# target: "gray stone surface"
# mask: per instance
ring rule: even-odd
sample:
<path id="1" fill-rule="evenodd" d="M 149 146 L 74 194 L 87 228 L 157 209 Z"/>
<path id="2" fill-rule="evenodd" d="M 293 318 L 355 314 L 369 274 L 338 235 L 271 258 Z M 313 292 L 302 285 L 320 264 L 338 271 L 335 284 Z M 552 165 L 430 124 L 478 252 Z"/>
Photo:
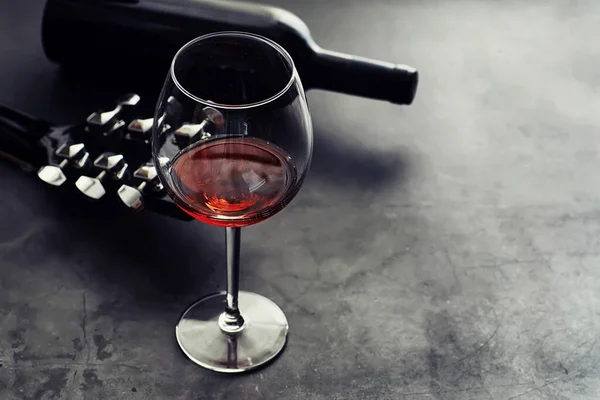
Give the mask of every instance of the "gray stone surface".
<path id="1" fill-rule="evenodd" d="M 0 166 L 0 399 L 236 399 L 343 400 L 600 399 L 598 307 L 600 303 L 600 161 L 598 157 L 600 117 L 600 44 L 598 40 L 600 4 L 594 1 L 344 1 L 279 1 L 304 19 L 324 47 L 416 65 L 423 77 L 416 103 L 407 108 L 369 100 L 316 91 L 309 94 L 316 135 L 315 161 L 309 178 L 297 199 L 280 215 L 243 233 L 243 288 L 269 296 L 286 311 L 292 330 L 284 355 L 265 369 L 243 376 L 221 376 L 196 367 L 181 354 L 174 340 L 174 326 L 182 310 L 196 298 L 223 287 L 223 235 L 219 229 L 155 216 L 106 211 L 96 206 L 65 198 L 6 164 Z M 73 122 L 115 94 L 69 85 L 41 53 L 38 28 L 43 2 L 0 0 L 0 101 L 61 122 Z M 132 245 L 131 236 L 139 237 L 145 245 Z"/>

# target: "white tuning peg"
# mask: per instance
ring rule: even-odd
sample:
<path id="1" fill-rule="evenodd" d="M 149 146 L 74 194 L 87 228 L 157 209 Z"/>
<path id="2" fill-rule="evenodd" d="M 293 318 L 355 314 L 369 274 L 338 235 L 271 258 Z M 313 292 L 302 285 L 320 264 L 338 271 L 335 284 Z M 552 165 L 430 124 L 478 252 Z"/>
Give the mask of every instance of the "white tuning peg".
<path id="1" fill-rule="evenodd" d="M 127 164 L 125 163 L 123 155 L 107 152 L 99 156 L 94 162 L 94 166 L 102 170 L 99 174 L 94 177 L 85 176 L 85 175 L 79 177 L 75 184 L 78 190 L 91 199 L 97 200 L 103 197 L 106 193 L 103 183 L 107 176 L 110 176 L 117 181 L 124 178 L 127 168 Z"/>
<path id="2" fill-rule="evenodd" d="M 67 179 L 63 171 L 61 166 L 46 165 L 40 168 L 38 172 L 38 177 L 43 181 L 51 185 L 56 186 L 61 186 Z"/>
<path id="3" fill-rule="evenodd" d="M 122 202 L 128 207 L 140 212 L 144 208 L 143 192 L 146 191 L 149 184 L 154 185 L 154 189 L 159 189 L 163 187 L 158 181 L 158 175 L 155 167 L 151 164 L 147 164 L 135 170 L 133 177 L 143 181 L 136 187 L 134 187 L 127 185 L 122 185 L 118 190 L 118 195 Z"/>
<path id="4" fill-rule="evenodd" d="M 86 151 L 83 143 L 76 144 L 62 144 L 55 152 L 56 157 L 63 160 L 57 165 L 48 165 L 41 167 L 38 171 L 38 177 L 43 181 L 54 186 L 61 186 L 67 179 L 64 173 L 63 169 L 71 163 L 76 168 L 81 169 L 87 165 L 89 158 L 89 153 Z"/>
<path id="5" fill-rule="evenodd" d="M 86 120 L 89 130 L 101 132 L 106 136 L 125 125 L 124 119 L 129 119 L 131 115 L 123 115 L 126 111 L 130 110 L 139 103 L 141 99 L 139 95 L 133 93 L 129 93 L 122 96 L 117 101 L 115 108 L 110 110 L 93 112 L 87 118 Z"/>

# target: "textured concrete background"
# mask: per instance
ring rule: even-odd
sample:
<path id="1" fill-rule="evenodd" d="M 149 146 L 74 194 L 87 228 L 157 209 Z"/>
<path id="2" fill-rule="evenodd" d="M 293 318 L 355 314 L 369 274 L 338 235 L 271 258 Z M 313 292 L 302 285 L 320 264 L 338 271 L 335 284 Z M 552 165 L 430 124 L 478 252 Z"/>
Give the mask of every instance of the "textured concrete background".
<path id="1" fill-rule="evenodd" d="M 279 359 L 267 368 L 242 376 L 221 376 L 196 367 L 181 354 L 173 338 L 176 319 L 189 303 L 224 286 L 222 230 L 195 223 L 183 223 L 156 216 L 113 212 L 65 198 L 6 164 L 0 164 L 0 399 L 237 399 L 342 400 L 600 399 L 598 307 L 600 303 L 600 160 L 598 156 L 600 117 L 600 4 L 596 1 L 394 1 L 290 0 L 278 3 L 301 15 L 323 47 L 414 65 L 421 70 L 422 81 L 415 105 L 404 108 L 381 102 L 315 91 L 309 94 L 316 134 L 315 162 L 304 189 L 288 209 L 267 222 L 244 231 L 242 287 L 270 297 L 285 310 L 292 328 L 288 347 Z M 96 106 L 105 105 L 117 93 L 70 83 L 43 56 L 38 38 L 42 0 L 0 0 L 0 101 L 59 122 L 79 121 Z M 134 236 L 145 245 L 132 245 Z"/>

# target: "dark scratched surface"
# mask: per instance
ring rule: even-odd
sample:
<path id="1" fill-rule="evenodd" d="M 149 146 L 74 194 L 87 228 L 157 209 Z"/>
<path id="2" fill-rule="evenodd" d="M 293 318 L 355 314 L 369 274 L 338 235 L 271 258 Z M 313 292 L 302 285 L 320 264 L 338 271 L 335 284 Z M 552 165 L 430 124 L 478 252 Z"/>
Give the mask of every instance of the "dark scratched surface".
<path id="1" fill-rule="evenodd" d="M 422 78 L 416 102 L 411 108 L 319 91 L 308 93 L 316 134 L 314 164 L 302 192 L 282 214 L 243 233 L 242 287 L 268 296 L 283 308 L 291 325 L 290 341 L 283 355 L 267 368 L 243 376 L 221 376 L 196 367 L 181 354 L 174 339 L 174 326 L 182 310 L 195 299 L 224 287 L 223 231 L 196 223 L 184 223 L 153 215 L 135 215 L 119 210 L 113 211 L 65 197 L 5 163 L 0 163 L 0 399 L 114 399 L 465 400 L 476 399 L 571 400 L 600 398 L 600 321 L 600 112 L 600 4 L 594 1 L 349 1 L 289 0 L 279 3 L 303 17 L 323 47 L 417 66 Z M 41 0 L 0 0 L 0 101 L 61 123 L 80 121 L 94 108 L 107 105 L 119 91 L 70 81 L 43 57 L 39 36 Z"/>

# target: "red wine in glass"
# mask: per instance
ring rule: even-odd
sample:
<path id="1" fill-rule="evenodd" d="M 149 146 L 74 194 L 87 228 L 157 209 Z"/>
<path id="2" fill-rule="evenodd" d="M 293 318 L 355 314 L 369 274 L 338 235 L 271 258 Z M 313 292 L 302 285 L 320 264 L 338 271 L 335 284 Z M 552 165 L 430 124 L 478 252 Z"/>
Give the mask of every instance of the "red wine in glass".
<path id="1" fill-rule="evenodd" d="M 211 139 L 183 151 L 173 160 L 170 172 L 174 184 L 172 189 L 177 192 L 177 204 L 196 219 L 213 225 L 231 227 L 242 227 L 262 221 L 283 208 L 294 193 L 296 180 L 296 169 L 289 155 L 279 147 L 262 139 L 250 137 L 227 137 Z"/>

